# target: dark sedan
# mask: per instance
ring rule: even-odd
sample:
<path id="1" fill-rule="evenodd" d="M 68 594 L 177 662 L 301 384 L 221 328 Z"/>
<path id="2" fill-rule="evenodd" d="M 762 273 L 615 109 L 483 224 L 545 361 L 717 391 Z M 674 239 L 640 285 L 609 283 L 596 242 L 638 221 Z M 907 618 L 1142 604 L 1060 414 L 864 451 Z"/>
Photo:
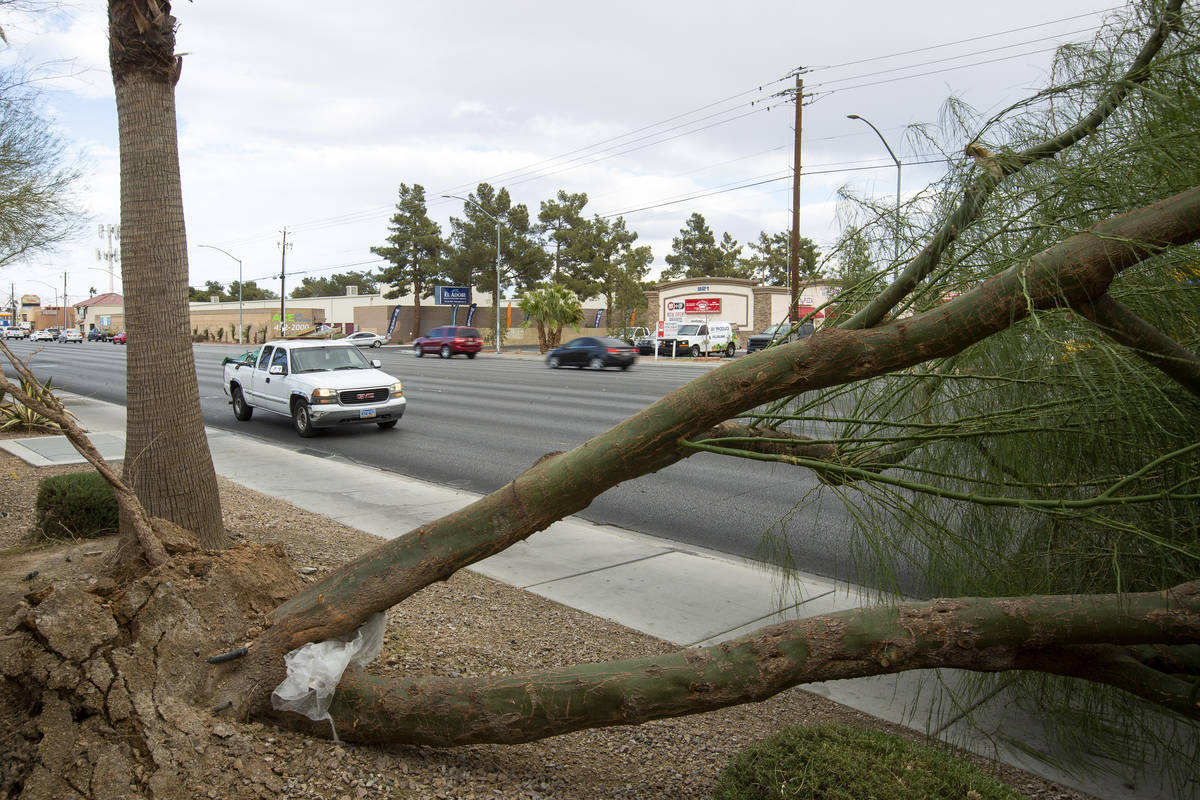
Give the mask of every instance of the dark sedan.
<path id="1" fill-rule="evenodd" d="M 624 341 L 615 338 L 593 337 L 580 337 L 548 353 L 546 359 L 547 366 L 553 369 L 561 366 L 588 367 L 599 370 L 609 366 L 618 367 L 626 371 L 636 362 L 637 350 Z"/>

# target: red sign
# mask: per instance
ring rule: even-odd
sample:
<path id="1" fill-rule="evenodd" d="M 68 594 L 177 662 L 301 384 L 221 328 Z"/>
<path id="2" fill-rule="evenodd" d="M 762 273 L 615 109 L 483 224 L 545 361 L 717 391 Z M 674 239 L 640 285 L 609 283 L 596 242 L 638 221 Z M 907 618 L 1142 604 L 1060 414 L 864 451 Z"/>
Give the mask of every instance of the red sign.
<path id="1" fill-rule="evenodd" d="M 685 313 L 692 314 L 717 314 L 721 313 L 721 298 L 689 298 L 685 300 Z"/>

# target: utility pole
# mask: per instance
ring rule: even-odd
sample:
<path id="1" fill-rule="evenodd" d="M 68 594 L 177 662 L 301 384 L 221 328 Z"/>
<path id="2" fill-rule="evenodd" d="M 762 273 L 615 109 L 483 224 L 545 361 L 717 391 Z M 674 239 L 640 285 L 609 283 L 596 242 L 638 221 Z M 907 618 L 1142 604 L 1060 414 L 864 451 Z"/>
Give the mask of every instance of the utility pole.
<path id="1" fill-rule="evenodd" d="M 120 259 L 119 249 L 114 249 L 113 243 L 114 237 L 119 243 L 120 233 L 120 226 L 111 224 L 99 224 L 99 236 L 102 241 L 107 235 L 107 248 L 103 251 L 96 249 L 97 261 L 107 261 L 108 267 L 109 283 L 108 290 L 110 294 L 114 291 L 114 262 Z"/>
<path id="2" fill-rule="evenodd" d="M 287 240 L 287 231 L 285 226 L 282 230 L 282 240 L 279 244 L 281 251 L 281 271 L 280 278 L 281 282 L 280 303 L 280 325 L 281 333 L 280 338 L 286 338 L 286 308 L 285 304 L 286 298 L 285 279 L 286 281 L 286 254 L 288 250 L 292 245 Z"/>
<path id="3" fill-rule="evenodd" d="M 793 323 L 798 322 L 799 292 L 800 203 L 801 150 L 802 132 L 803 81 L 797 74 L 795 96 L 794 166 L 792 200 L 792 219 L 789 260 L 790 301 L 789 308 L 789 320 Z"/>
<path id="4" fill-rule="evenodd" d="M 66 312 L 67 296 L 67 281 L 68 273 L 64 270 L 63 277 L 63 295 L 61 309 L 62 307 L 62 329 L 67 328 L 66 324 L 67 316 Z"/>

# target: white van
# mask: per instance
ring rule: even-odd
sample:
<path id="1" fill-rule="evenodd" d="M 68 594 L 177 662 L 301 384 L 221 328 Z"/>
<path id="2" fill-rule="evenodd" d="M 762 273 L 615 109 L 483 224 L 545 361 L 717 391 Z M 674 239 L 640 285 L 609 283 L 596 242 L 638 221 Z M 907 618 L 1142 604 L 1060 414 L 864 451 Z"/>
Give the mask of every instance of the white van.
<path id="1" fill-rule="evenodd" d="M 732 358 L 738 348 L 738 327 L 736 323 L 724 321 L 681 322 L 674 337 L 659 339 L 659 354 L 698 357 L 702 355 L 717 354 Z"/>

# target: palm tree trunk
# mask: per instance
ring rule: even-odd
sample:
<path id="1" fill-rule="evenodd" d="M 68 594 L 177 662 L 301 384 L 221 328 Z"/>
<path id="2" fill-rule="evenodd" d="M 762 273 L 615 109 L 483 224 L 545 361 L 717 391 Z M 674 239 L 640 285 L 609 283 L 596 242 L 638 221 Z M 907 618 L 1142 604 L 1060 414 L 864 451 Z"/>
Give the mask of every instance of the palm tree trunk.
<path id="1" fill-rule="evenodd" d="M 117 105 L 120 144 L 122 251 L 127 351 L 127 418 L 124 478 L 152 517 L 162 517 L 196 533 L 204 547 L 217 548 L 225 542 L 216 478 L 201 415 L 195 366 L 189 337 L 188 271 L 177 141 L 174 88 L 181 63 L 174 54 L 174 23 L 169 3 L 146 0 L 110 0 L 110 54 Z M 130 526 L 122 519 L 122 537 Z"/>

